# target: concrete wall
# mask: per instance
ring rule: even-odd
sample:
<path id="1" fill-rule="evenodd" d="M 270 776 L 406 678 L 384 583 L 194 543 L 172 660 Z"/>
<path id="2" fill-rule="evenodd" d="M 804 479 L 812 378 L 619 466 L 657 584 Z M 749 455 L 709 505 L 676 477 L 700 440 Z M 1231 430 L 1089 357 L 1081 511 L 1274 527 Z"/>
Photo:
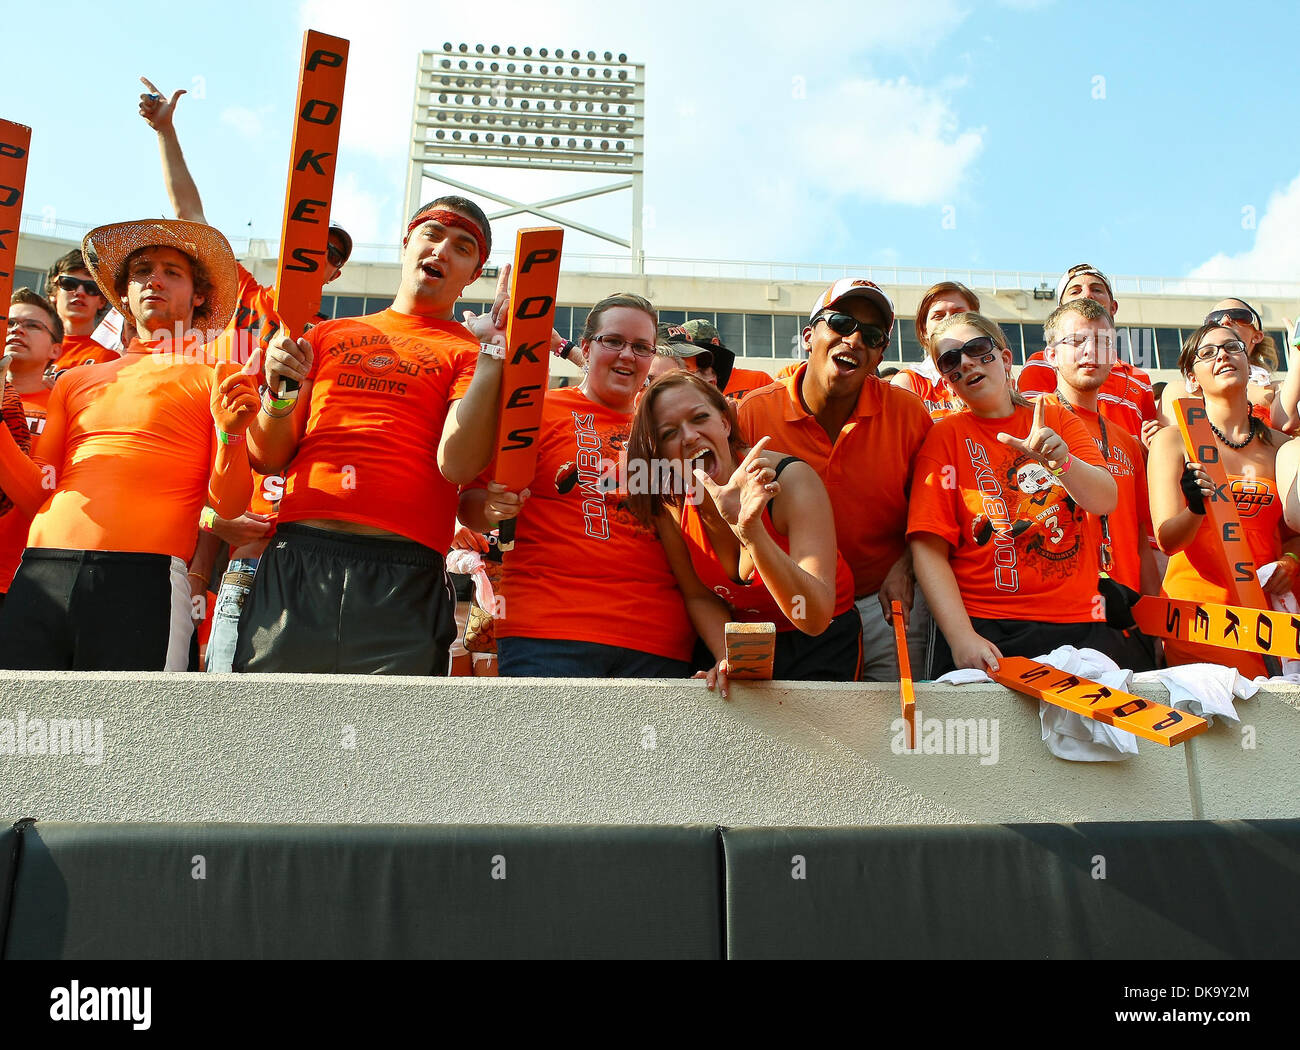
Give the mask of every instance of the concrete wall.
<path id="1" fill-rule="evenodd" d="M 736 684 L 729 703 L 694 682 L 89 674 L 5 673 L 0 676 L 0 752 L 6 720 L 68 718 L 103 720 L 103 761 L 88 765 L 85 755 L 0 754 L 0 810 L 47 820 L 132 821 L 721 824 L 726 825 L 833 825 L 1296 817 L 1300 812 L 1300 690 L 1269 691 L 1239 705 L 1248 734 L 1223 722 L 1189 744 L 1171 749 L 1141 741 L 1139 755 L 1123 763 L 1077 764 L 1055 759 L 1041 742 L 1036 703 L 998 687 L 917 687 L 922 719 L 976 718 L 998 727 L 996 763 L 977 756 L 894 753 L 897 688 L 889 685 Z"/>

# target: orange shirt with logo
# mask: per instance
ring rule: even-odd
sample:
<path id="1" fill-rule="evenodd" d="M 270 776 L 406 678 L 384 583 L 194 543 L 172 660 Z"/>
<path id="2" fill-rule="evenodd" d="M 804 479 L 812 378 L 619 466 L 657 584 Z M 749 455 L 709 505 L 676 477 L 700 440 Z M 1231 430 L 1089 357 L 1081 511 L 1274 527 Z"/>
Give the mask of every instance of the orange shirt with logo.
<path id="1" fill-rule="evenodd" d="M 60 345 L 62 350 L 52 366 L 52 371 L 58 372 L 80 366 L 114 361 L 120 356 L 118 351 L 107 348 L 98 343 L 90 336 L 76 336 L 67 334 Z"/>
<path id="2" fill-rule="evenodd" d="M 733 368 L 728 378 L 727 387 L 723 392 L 726 397 L 739 401 L 753 391 L 772 384 L 774 380 L 772 376 L 766 372 L 761 370 Z"/>
<path id="3" fill-rule="evenodd" d="M 1033 409 L 1018 405 L 1010 418 L 986 419 L 967 412 L 951 415 L 935 424 L 917 460 L 908 525 L 909 538 L 921 532 L 938 536 L 951 546 L 949 561 L 968 613 L 972 618 L 1054 623 L 1092 623 L 1098 609 L 1098 555 L 1083 513 L 1054 476 L 1034 460 L 997 440 L 999 431 L 1026 438 L 1032 425 Z M 1103 467 L 1101 454 L 1081 420 L 1056 403 L 1044 407 L 1044 423 L 1065 440 L 1073 457 Z"/>
<path id="4" fill-rule="evenodd" d="M 1108 574 L 1111 578 L 1141 594 L 1141 551 L 1145 547 L 1149 548 L 1153 531 L 1149 507 L 1149 493 L 1142 445 L 1137 439 L 1117 425 L 1107 425 L 1103 439 L 1100 414 L 1075 406 L 1074 413 L 1085 425 L 1099 450 L 1106 458 L 1106 465 L 1118 487 L 1118 505 L 1107 518 L 1113 564 Z M 1094 547 L 1099 550 L 1102 540 L 1100 516 L 1088 514 L 1087 519 Z M 1050 404 L 1061 404 L 1059 395 L 1044 395 Z"/>
<path id="5" fill-rule="evenodd" d="M 211 493 L 219 512 L 235 517 L 246 508 L 252 479 L 247 467 L 216 470 L 218 447 L 209 403 L 215 376 L 202 348 L 174 353 L 135 340 L 121 357 L 106 363 L 76 367 L 59 378 L 48 400 L 46 423 L 30 460 L 22 456 L 7 433 L 0 433 L 0 474 L 18 479 L 28 493 L 52 490 L 33 517 L 27 546 L 41 548 L 166 554 L 188 561 L 194 550 L 200 513 Z"/>
<path id="6" fill-rule="evenodd" d="M 953 413 L 967 410 L 964 402 L 954 395 L 932 364 L 927 362 L 921 365 L 902 367 L 893 379 L 893 385 L 912 391 L 921 400 L 934 422 Z"/>
<path id="7" fill-rule="evenodd" d="M 1157 413 L 1151 381 L 1146 372 L 1119 359 L 1113 366 L 1110 374 L 1098 392 L 1099 409 L 1102 416 L 1122 427 L 1132 435 L 1140 438 L 1142 423 L 1157 418 Z M 1058 385 L 1056 370 L 1046 362 L 1045 352 L 1041 351 L 1031 356 L 1021 370 L 1017 380 L 1017 390 L 1031 399 L 1041 393 L 1053 393 Z"/>
<path id="8" fill-rule="evenodd" d="M 31 518 L 15 509 L 0 517 L 0 593 L 7 593 L 20 562 L 22 553 L 26 546 Z M 51 390 L 43 388 L 32 393 L 21 395 L 21 400 L 32 443 L 36 441 L 44 429 Z M 5 392 L 7 397 L 12 387 Z"/>
<path id="9" fill-rule="evenodd" d="M 515 549 L 505 554 L 500 592 L 506 605 L 496 627 L 498 636 L 573 640 L 619 647 L 684 661 L 690 659 L 696 635 L 656 531 L 642 526 L 626 508 L 616 480 L 623 476 L 631 417 L 590 401 L 578 387 L 547 391 L 539 430 L 536 475 L 526 486 L 531 493 L 517 521 Z M 484 487 L 494 474 L 491 466 L 471 487 Z"/>
<path id="10" fill-rule="evenodd" d="M 458 491 L 438 470 L 437 452 L 449 406 L 468 391 L 480 349 L 474 336 L 458 322 L 403 314 L 389 309 L 376 314 L 327 322 L 305 333 L 313 349 L 309 415 L 300 445 L 284 473 L 284 493 L 277 516 L 281 523 L 318 519 L 361 523 L 397 534 L 445 554 L 453 537 Z"/>
<path id="11" fill-rule="evenodd" d="M 838 548 L 853 572 L 856 598 L 875 593 L 906 548 L 909 492 L 915 460 L 933 424 L 918 398 L 869 375 L 865 380 L 854 411 L 834 441 L 804 406 L 799 391 L 807 366 L 804 362 L 792 376 L 748 396 L 739 406 L 739 423 L 744 440 L 751 445 L 766 434 L 772 438 L 770 445 L 810 463 L 825 484 L 832 503 Z"/>
<path id="12" fill-rule="evenodd" d="M 1161 591 L 1166 597 L 1217 604 L 1237 604 L 1221 567 L 1222 545 L 1214 523 L 1206 515 L 1198 528 L 1189 546 L 1170 557 Z M 1260 475 L 1248 481 L 1243 475 L 1228 474 L 1227 478 L 1244 537 L 1256 569 L 1280 558 L 1284 529 L 1282 500 L 1278 497 L 1275 478 Z M 1170 665 L 1204 662 L 1236 667 L 1248 679 L 1268 674 L 1262 657 L 1253 653 L 1164 639 L 1166 662 Z"/>

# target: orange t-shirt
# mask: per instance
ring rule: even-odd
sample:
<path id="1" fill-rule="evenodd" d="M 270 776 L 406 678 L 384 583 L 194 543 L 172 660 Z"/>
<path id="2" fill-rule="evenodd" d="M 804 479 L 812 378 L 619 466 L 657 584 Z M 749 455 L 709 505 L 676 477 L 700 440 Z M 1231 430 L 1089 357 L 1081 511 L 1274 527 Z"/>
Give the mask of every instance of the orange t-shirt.
<path id="1" fill-rule="evenodd" d="M 22 553 L 26 546 L 31 519 L 16 508 L 0 518 L 0 593 L 7 593 L 20 563 Z M 31 393 L 22 395 L 22 403 L 29 431 L 34 442 L 44 430 L 48 403 L 51 391 L 46 387 Z"/>
<path id="2" fill-rule="evenodd" d="M 1222 548 L 1216 528 L 1207 515 L 1202 521 L 1189 546 L 1170 557 L 1161 591 L 1166 597 L 1219 604 L 1237 604 L 1221 568 Z M 1277 560 L 1281 554 L 1283 505 L 1278 496 L 1274 477 L 1259 476 L 1249 482 L 1243 475 L 1228 474 L 1229 486 L 1246 541 L 1256 568 Z M 1166 661 L 1170 665 L 1204 662 L 1236 667 L 1248 679 L 1268 674 L 1262 657 L 1253 653 L 1164 639 Z"/>
<path id="3" fill-rule="evenodd" d="M 313 349 L 310 413 L 302 440 L 284 475 L 284 493 L 278 515 L 280 523 L 321 519 L 367 524 L 400 535 L 444 554 L 451 545 L 459 490 L 444 478 L 437 465 L 437 452 L 449 406 L 468 391 L 479 352 L 477 340 L 458 322 L 403 314 L 387 309 L 377 314 L 328 322 L 306 332 Z"/>
<path id="4" fill-rule="evenodd" d="M 772 446 L 810 463 L 825 483 L 833 507 L 838 547 L 854 574 L 856 598 L 877 592 L 886 575 L 906 550 L 909 492 L 915 459 L 933 423 L 918 398 L 871 375 L 865 379 L 855 410 L 834 441 L 803 405 L 799 390 L 807 368 L 804 362 L 794 375 L 750 395 L 738 406 L 741 433 L 748 445 L 769 434 Z"/>
<path id="5" fill-rule="evenodd" d="M 684 661 L 690 659 L 696 635 L 656 531 L 642 526 L 623 505 L 622 494 L 608 482 L 622 476 L 631 417 L 592 402 L 577 388 L 562 388 L 546 393 L 539 432 L 536 474 L 526 486 L 531 493 L 518 518 L 515 548 L 504 556 L 501 589 L 505 615 L 497 620 L 497 636 L 573 640 L 619 647 Z M 484 487 L 493 475 L 494 464 L 471 487 Z"/>
<path id="6" fill-rule="evenodd" d="M 755 568 L 752 578 L 742 583 L 731 578 L 721 564 L 695 504 L 688 500 L 683 505 L 680 526 L 696 575 L 702 584 L 730 606 L 735 621 L 750 623 L 773 622 L 778 631 L 792 631 L 798 629 L 786 616 Z M 855 604 L 852 573 L 842 555 L 837 553 L 834 615 L 839 616 Z M 779 533 L 772 522 L 769 508 L 764 508 L 762 519 L 767 532 L 784 553 L 790 554 L 788 537 Z"/>
<path id="7" fill-rule="evenodd" d="M 1106 466 L 1117 484 L 1118 500 L 1117 509 L 1107 516 L 1113 564 L 1109 572 L 1111 578 L 1141 594 L 1141 549 L 1150 545 L 1153 530 L 1150 515 L 1148 485 L 1142 447 L 1137 439 L 1117 425 L 1107 425 L 1103 442 L 1100 414 L 1075 406 L 1074 412 L 1087 428 L 1097 447 L 1106 457 Z M 1099 551 L 1102 540 L 1099 516 L 1088 514 L 1087 521 L 1092 537 L 1089 544 Z M 1045 395 L 1049 404 L 1061 404 L 1058 395 Z"/>
<path id="8" fill-rule="evenodd" d="M 117 351 L 102 346 L 90 336 L 65 335 L 61 344 L 61 350 L 52 367 L 53 371 L 57 372 L 80 366 L 115 361 L 120 355 Z"/>
<path id="9" fill-rule="evenodd" d="M 907 366 L 900 369 L 895 378 L 895 385 L 910 390 L 918 396 L 934 421 L 954 413 L 967 410 L 965 404 L 951 392 L 945 381 L 935 373 L 931 375 L 922 367 Z"/>
<path id="10" fill-rule="evenodd" d="M 1157 413 L 1151 381 L 1146 372 L 1118 359 L 1098 393 L 1099 408 L 1102 416 L 1122 427 L 1134 436 L 1140 438 L 1142 423 L 1157 418 Z M 1018 390 L 1031 399 L 1041 393 L 1053 393 L 1058 387 L 1058 378 L 1055 369 L 1045 361 L 1045 352 L 1041 351 L 1031 356 L 1020 371 L 1017 381 Z"/>
<path id="11" fill-rule="evenodd" d="M 1055 477 L 1040 464 L 997 440 L 999 431 L 1025 438 L 1031 428 L 1033 409 L 1017 405 L 1012 416 L 989 420 L 964 411 L 947 417 L 934 426 L 918 458 L 910 505 L 908 536 L 928 532 L 951 545 L 949 560 L 968 614 L 973 618 L 1054 623 L 1092 623 L 1098 607 L 1098 553 L 1081 511 Z M 1065 440 L 1073 457 L 1103 467 L 1102 457 L 1083 423 L 1060 405 L 1050 403 L 1044 407 L 1044 423 Z"/>
<path id="12" fill-rule="evenodd" d="M 44 478 L 35 484 L 56 486 L 32 519 L 27 545 L 34 548 L 156 553 L 188 560 L 194 552 L 199 515 L 210 493 L 229 510 L 246 506 L 251 477 L 245 469 L 214 473 L 218 445 L 209 403 L 216 372 L 203 361 L 204 352 L 167 354 L 136 339 L 121 357 L 106 363 L 76 367 L 60 377 L 49 398 L 44 429 L 33 450 L 32 462 L 13 458 L 14 446 L 0 433 L 0 456 L 5 470 Z"/>
<path id="13" fill-rule="evenodd" d="M 774 383 L 773 377 L 765 371 L 748 369 L 733 368 L 729 376 L 726 388 L 723 392 L 726 397 L 739 401 L 751 392 Z"/>

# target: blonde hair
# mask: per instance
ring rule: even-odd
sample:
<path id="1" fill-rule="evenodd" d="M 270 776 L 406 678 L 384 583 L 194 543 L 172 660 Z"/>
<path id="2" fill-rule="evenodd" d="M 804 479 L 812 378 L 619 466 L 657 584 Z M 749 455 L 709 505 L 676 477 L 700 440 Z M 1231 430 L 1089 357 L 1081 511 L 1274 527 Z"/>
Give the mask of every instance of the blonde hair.
<path id="1" fill-rule="evenodd" d="M 993 340 L 996 346 L 1001 350 L 1010 350 L 1005 334 L 999 325 L 978 312 L 970 311 L 949 316 L 937 324 L 928 334 L 927 352 L 937 367 L 938 359 L 937 344 L 940 337 L 953 328 L 963 325 L 974 327 Z M 1031 403 L 1018 391 L 1008 371 L 1008 385 L 1013 406 L 1032 407 Z M 960 392 L 953 391 L 960 397 Z"/>

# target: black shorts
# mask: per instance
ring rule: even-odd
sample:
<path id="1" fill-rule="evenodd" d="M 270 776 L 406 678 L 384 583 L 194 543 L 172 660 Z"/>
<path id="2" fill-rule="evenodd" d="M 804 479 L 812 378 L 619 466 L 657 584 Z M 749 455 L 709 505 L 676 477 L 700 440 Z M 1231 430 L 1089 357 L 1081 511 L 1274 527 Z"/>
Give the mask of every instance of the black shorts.
<path id="1" fill-rule="evenodd" d="M 862 658 L 862 623 L 856 605 L 834 618 L 822 634 L 811 637 L 797 630 L 778 632 L 776 636 L 773 680 L 788 681 L 857 681 L 861 678 Z"/>
<path id="2" fill-rule="evenodd" d="M 1121 667 L 1135 672 L 1155 669 L 1154 652 L 1150 640 L 1137 631 L 1123 632 L 1100 621 L 1066 624 L 972 618 L 971 623 L 975 632 L 992 643 L 1005 657 L 1020 656 L 1032 659 L 1046 654 L 1063 645 L 1094 649 L 1108 656 Z M 950 647 L 940 631 L 936 629 L 929 673 L 924 677 L 933 679 L 955 669 Z"/>
<path id="3" fill-rule="evenodd" d="M 184 561 L 162 554 L 85 551 L 27 548 L 0 615 L 0 667 L 18 670 L 134 671 L 187 671 L 194 632 L 193 607 Z"/>
<path id="4" fill-rule="evenodd" d="M 261 559 L 251 592 L 240 615 L 238 640 L 232 665 L 235 672 L 272 672 L 428 675 L 447 676 L 450 667 L 449 649 L 456 633 L 454 597 L 440 553 L 412 541 L 351 535 L 294 524 L 281 525 Z"/>

